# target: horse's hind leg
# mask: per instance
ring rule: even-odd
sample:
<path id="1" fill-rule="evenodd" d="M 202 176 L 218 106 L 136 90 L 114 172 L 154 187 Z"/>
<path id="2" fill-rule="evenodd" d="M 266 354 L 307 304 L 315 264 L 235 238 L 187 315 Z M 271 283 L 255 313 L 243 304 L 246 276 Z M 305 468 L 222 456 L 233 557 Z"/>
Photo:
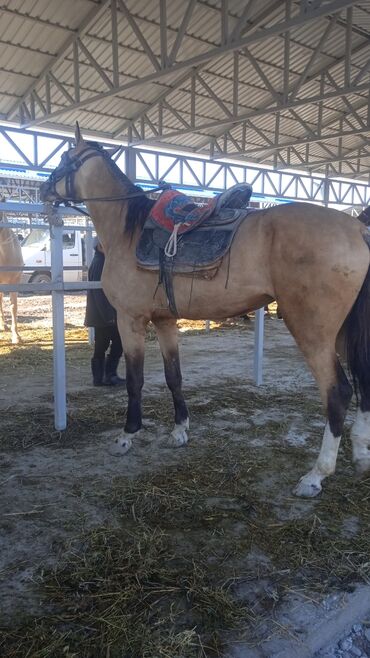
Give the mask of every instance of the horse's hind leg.
<path id="1" fill-rule="evenodd" d="M 352 454 L 355 468 L 358 474 L 362 474 L 370 470 L 370 376 L 368 370 L 368 365 L 364 359 L 360 360 L 361 372 L 357 374 L 359 380 L 358 384 L 360 400 L 354 423 L 351 430 Z"/>
<path id="2" fill-rule="evenodd" d="M 294 491 L 296 495 L 306 497 L 314 497 L 320 492 L 323 479 L 335 472 L 336 461 L 346 413 L 352 396 L 352 389 L 336 355 L 335 350 L 323 349 L 313 346 L 312 352 L 305 351 L 306 359 L 312 370 L 318 384 L 322 400 L 326 410 L 327 421 L 319 455 L 312 469 L 302 477 Z"/>
<path id="3" fill-rule="evenodd" d="M 355 420 L 351 430 L 352 455 L 355 468 L 358 474 L 362 474 L 370 470 L 370 397 L 366 399 L 362 396 L 360 407 L 358 408 Z"/>
<path id="4" fill-rule="evenodd" d="M 17 307 L 18 309 L 17 300 L 17 292 L 9 292 L 10 301 L 11 323 L 12 344 L 18 344 L 20 341 L 20 337 L 18 333 L 17 324 Z"/>
<path id="5" fill-rule="evenodd" d="M 163 358 L 166 383 L 172 394 L 175 412 L 175 426 L 171 434 L 170 443 L 174 446 L 182 446 L 188 442 L 187 430 L 189 427 L 189 417 L 188 412 L 182 391 L 182 379 L 179 356 L 178 345 L 178 331 L 175 319 L 161 319 L 153 321 L 155 326 Z"/>

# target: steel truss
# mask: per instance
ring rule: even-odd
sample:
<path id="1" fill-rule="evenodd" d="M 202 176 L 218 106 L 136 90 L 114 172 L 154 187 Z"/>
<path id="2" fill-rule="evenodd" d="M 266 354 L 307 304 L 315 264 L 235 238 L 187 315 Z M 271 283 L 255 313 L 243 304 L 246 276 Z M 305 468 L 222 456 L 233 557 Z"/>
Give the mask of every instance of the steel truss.
<path id="1" fill-rule="evenodd" d="M 213 158 L 240 157 L 259 162 L 270 162 L 276 168 L 302 168 L 322 171 L 327 175 L 349 175 L 354 178 L 368 174 L 370 163 L 369 119 L 370 115 L 369 73 L 370 69 L 368 35 L 353 25 L 353 0 L 326 0 L 308 1 L 276 0 L 259 9 L 255 0 L 248 0 L 241 16 L 233 15 L 228 0 L 220 0 L 220 5 L 208 7 L 217 13 L 219 43 L 215 44 L 190 35 L 189 27 L 199 6 L 210 6 L 205 0 L 186 0 L 178 25 L 168 26 L 169 0 L 158 0 L 156 15 L 149 20 L 130 11 L 124 0 L 104 0 L 94 6 L 77 32 L 57 25 L 67 33 L 64 45 L 20 98 L 15 101 L 5 120 L 18 120 L 23 128 L 71 120 L 71 112 L 85 109 L 90 113 L 104 98 L 117 97 L 123 106 L 133 89 L 155 84 L 158 91 L 151 103 L 140 102 L 141 110 L 120 121 L 117 113 L 112 119 L 112 131 L 101 133 L 101 137 L 121 139 L 132 145 L 145 144 L 168 146 L 179 144 L 179 137 L 193 133 L 199 137 L 195 151 L 210 153 Z M 311 51 L 300 71 L 291 71 L 295 30 L 311 24 L 320 17 L 327 20 L 320 22 L 314 44 L 304 46 Z M 284 56 L 280 66 L 282 83 L 277 89 L 271 69 L 252 52 L 255 46 L 273 39 L 279 39 Z M 241 86 L 246 85 L 246 67 L 257 79 L 253 89 L 263 90 L 263 101 L 255 110 L 239 100 Z M 342 54 L 329 64 L 322 64 L 322 47 L 339 25 L 345 42 Z M 136 77 L 125 62 L 135 49 L 132 45 L 133 36 L 143 64 L 143 73 Z M 101 62 L 95 54 L 95 46 L 109 48 L 109 64 Z M 202 110 L 205 100 L 213 105 L 217 118 L 207 118 Z M 193 38 L 195 55 L 182 57 L 182 50 L 189 40 Z M 100 84 L 89 88 L 85 81 L 87 72 L 94 72 Z M 105 21 L 105 38 L 94 29 L 103 16 Z M 150 25 L 158 50 L 149 44 L 147 34 Z M 223 82 L 227 91 L 216 93 L 213 88 Z M 119 41 L 120 29 L 125 26 L 126 41 Z M 2 8 L 2 12 L 25 15 L 8 8 Z M 218 72 L 218 63 L 228 70 L 224 75 Z M 354 138 L 355 145 L 347 146 L 348 138 Z M 42 23 L 41 19 L 29 16 L 29 20 Z M 262 120 L 270 116 L 268 129 Z M 303 118 L 308 111 L 310 119 Z"/>
<path id="2" fill-rule="evenodd" d="M 346 206 L 370 206 L 370 187 L 364 183 L 326 178 L 319 175 L 312 175 L 267 169 L 235 162 L 215 161 L 205 158 L 188 156 L 181 154 L 129 147 L 121 144 L 114 158 L 122 170 L 136 183 L 148 186 L 156 186 L 160 180 L 164 180 L 195 195 L 200 193 L 212 195 L 240 182 L 249 182 L 253 187 L 255 200 L 290 200 L 309 201 L 322 204 L 336 204 Z M 17 170 L 24 172 L 41 172 L 40 181 L 57 166 L 62 152 L 73 145 L 72 137 L 0 127 L 0 168 L 9 171 L 9 176 L 0 176 L 0 194 L 9 200 L 14 199 L 38 202 L 38 182 L 17 177 Z M 5 145 L 10 146 L 9 157 L 6 157 Z M 13 160 L 17 156 L 16 164 Z"/>
<path id="3" fill-rule="evenodd" d="M 24 202 L 31 203 L 38 203 L 40 200 L 39 188 L 41 184 L 37 181 L 30 181 L 17 178 L 17 175 L 11 176 L 0 172 L 0 200 L 3 199 L 9 201 L 16 201 L 20 203 Z"/>

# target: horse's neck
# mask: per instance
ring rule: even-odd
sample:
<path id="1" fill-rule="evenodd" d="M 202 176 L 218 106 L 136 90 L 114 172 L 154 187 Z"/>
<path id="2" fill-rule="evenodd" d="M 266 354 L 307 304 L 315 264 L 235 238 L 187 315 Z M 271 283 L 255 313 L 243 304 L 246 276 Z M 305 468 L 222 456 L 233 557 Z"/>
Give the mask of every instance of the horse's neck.
<path id="1" fill-rule="evenodd" d="M 95 227 L 104 247 L 108 249 L 119 241 L 121 244 L 124 235 L 126 219 L 127 206 L 127 202 L 123 200 L 113 201 L 108 200 L 106 201 L 87 201 L 86 205 Z M 89 176 L 83 194 L 83 198 L 90 198 L 101 197 L 109 199 L 113 198 L 122 197 L 129 193 L 130 186 L 130 182 L 125 186 L 124 182 L 115 177 L 113 173 L 105 166 L 98 169 L 94 176 Z"/>
<path id="2" fill-rule="evenodd" d="M 121 242 L 124 235 L 127 203 L 123 201 L 105 201 L 103 202 L 87 202 L 86 205 L 98 235 L 105 249 L 110 248 L 118 242 Z"/>
<path id="3" fill-rule="evenodd" d="M 22 264 L 23 262 L 22 253 L 19 241 L 13 231 L 9 228 L 5 227 L 0 227 L 0 261 L 1 265 L 14 264 L 12 265 Z"/>
<path id="4" fill-rule="evenodd" d="M 7 227 L 0 227 L 0 243 L 3 245 L 12 244 L 13 242 L 13 237 L 14 235 L 11 229 Z"/>

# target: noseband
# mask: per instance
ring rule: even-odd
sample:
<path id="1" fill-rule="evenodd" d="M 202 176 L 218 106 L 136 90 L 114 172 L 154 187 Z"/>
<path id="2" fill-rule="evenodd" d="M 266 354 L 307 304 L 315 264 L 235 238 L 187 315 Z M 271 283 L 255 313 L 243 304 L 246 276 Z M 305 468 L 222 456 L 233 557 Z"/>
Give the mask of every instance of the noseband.
<path id="1" fill-rule="evenodd" d="M 77 157 L 70 159 L 67 152 L 63 153 L 61 159 L 61 164 L 51 174 L 47 182 L 49 186 L 50 191 L 53 195 L 57 203 L 79 203 L 87 201 L 107 201 L 126 200 L 159 191 L 171 188 L 171 185 L 163 182 L 156 188 L 145 191 L 132 184 L 137 191 L 125 195 L 112 197 L 93 197 L 77 198 L 74 181 L 75 181 L 75 175 L 84 163 L 91 158 L 100 156 L 109 161 L 111 156 L 99 145 L 92 146 L 88 145 Z M 66 194 L 63 196 L 57 192 L 56 187 L 57 183 L 65 179 Z"/>

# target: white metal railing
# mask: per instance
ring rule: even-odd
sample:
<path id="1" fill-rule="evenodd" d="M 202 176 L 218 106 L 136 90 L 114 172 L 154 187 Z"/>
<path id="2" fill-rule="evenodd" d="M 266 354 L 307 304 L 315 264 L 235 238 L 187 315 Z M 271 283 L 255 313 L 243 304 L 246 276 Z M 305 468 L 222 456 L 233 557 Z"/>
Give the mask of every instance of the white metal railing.
<path id="1" fill-rule="evenodd" d="M 81 270 L 80 266 L 63 267 L 63 231 L 67 229 L 82 229 L 87 231 L 87 235 L 91 235 L 94 228 L 92 223 L 81 225 L 68 226 L 63 224 L 63 216 L 73 214 L 69 208 L 57 208 L 56 213 L 56 222 L 49 225 L 51 241 L 51 282 L 37 283 L 0 284 L 0 292 L 49 292 L 52 296 L 53 359 L 54 426 L 56 430 L 61 431 L 65 429 L 67 425 L 66 384 L 64 313 L 64 292 L 83 293 L 87 290 L 101 288 L 101 282 L 91 282 L 87 281 L 75 282 L 64 282 L 63 277 L 63 269 L 74 270 Z M 256 310 L 256 319 L 254 339 L 254 378 L 257 385 L 262 385 L 262 377 L 264 309 Z M 48 224 L 29 223 L 23 222 L 19 223 L 0 222 L 0 227 L 9 226 L 14 230 L 21 226 L 25 228 L 46 228 Z M 28 207 L 33 206 L 32 213 L 46 215 L 45 207 L 41 204 L 23 204 Z M 26 266 L 22 267 L 5 266 L 0 267 L 0 271 L 20 271 L 34 269 Z M 87 263 L 91 262 L 92 254 L 92 242 L 91 238 L 86 246 Z M 10 204 L 0 203 L 0 211 Z M 14 206 L 22 204 L 12 204 Z"/>
<path id="2" fill-rule="evenodd" d="M 0 284 L 0 292 L 42 292 L 51 293 L 52 299 L 53 355 L 54 424 L 56 430 L 64 430 L 67 425 L 65 350 L 64 313 L 64 292 L 82 293 L 89 289 L 101 288 L 101 282 L 91 282 L 87 281 L 75 282 L 63 282 L 63 270 L 83 270 L 81 266 L 71 266 L 63 267 L 63 231 L 81 229 L 87 232 L 90 237 L 87 241 L 86 248 L 86 263 L 91 262 L 92 252 L 92 242 L 91 238 L 94 228 L 92 224 L 86 222 L 82 225 L 64 225 L 63 216 L 76 216 L 76 212 L 66 208 L 58 208 L 55 212 L 55 223 L 49 225 L 51 241 L 51 268 L 40 266 L 38 270 L 51 270 L 51 282 L 35 283 Z M 22 204 L 6 202 L 0 204 L 0 211 L 17 213 L 31 212 L 38 215 L 47 215 L 45 206 L 41 204 L 26 203 Z M 0 223 L 0 227 L 8 227 L 12 229 L 20 229 L 47 228 L 48 223 L 18 221 L 13 223 L 5 221 Z M 0 271 L 32 271 L 36 268 L 25 266 L 21 267 L 3 266 Z"/>

